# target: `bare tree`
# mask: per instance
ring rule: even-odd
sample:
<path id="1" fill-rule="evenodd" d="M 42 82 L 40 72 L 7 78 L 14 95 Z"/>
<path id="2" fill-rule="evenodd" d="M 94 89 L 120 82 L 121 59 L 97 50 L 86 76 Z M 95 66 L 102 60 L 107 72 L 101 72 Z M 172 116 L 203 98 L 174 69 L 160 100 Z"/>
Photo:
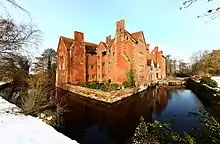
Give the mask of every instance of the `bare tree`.
<path id="1" fill-rule="evenodd" d="M 216 6 L 216 8 L 210 9 L 204 12 L 204 14 L 200 16 L 197 17 L 199 18 L 205 16 L 207 16 L 212 19 L 213 19 L 219 16 L 220 14 L 220 6 Z M 198 1 L 200 0 L 182 0 L 183 2 L 182 3 L 182 7 L 180 7 L 180 9 L 187 8 Z M 204 0 L 207 2 L 211 2 L 214 0 Z"/>
<path id="2" fill-rule="evenodd" d="M 41 42 L 40 35 L 41 31 L 35 28 L 31 25 L 25 24 L 16 25 L 11 19 L 0 19 L 0 56 L 4 55 L 5 54 L 14 54 L 20 52 L 26 52 L 27 50 L 27 48 L 34 47 L 38 47 L 40 40 Z"/>
<path id="3" fill-rule="evenodd" d="M 0 70 L 3 74 L 1 75 L 5 75 L 5 77 L 14 77 L 8 75 L 9 73 L 14 74 L 15 74 L 14 70 L 16 70 L 16 66 L 15 69 L 10 69 L 15 65 L 15 61 L 17 66 L 18 63 L 17 60 L 20 60 L 25 55 L 29 54 L 28 52 L 28 48 L 31 49 L 37 48 L 41 40 L 40 37 L 40 30 L 36 29 L 30 25 L 23 24 L 17 25 L 11 20 L 9 19 L 0 19 L 0 62 L 1 62 L 0 66 Z M 11 64 L 11 66 L 7 65 Z"/>
<path id="4" fill-rule="evenodd" d="M 1 4 L 4 8 L 6 4 L 7 5 L 11 5 L 14 6 L 14 7 L 19 9 L 20 10 L 24 12 L 30 17 L 30 15 L 28 11 L 20 5 L 14 0 L 1 0 L 0 2 L 0 6 Z"/>
<path id="5" fill-rule="evenodd" d="M 184 68 L 186 67 L 186 63 L 184 63 L 183 59 L 179 59 L 178 62 L 179 66 L 178 64 L 179 68 L 179 72 L 182 73 L 184 72 Z"/>
<path id="6" fill-rule="evenodd" d="M 171 55 L 167 55 L 166 58 L 166 71 L 167 75 L 171 75 L 172 68 L 171 65 L 171 58 L 170 60 Z"/>
<path id="7" fill-rule="evenodd" d="M 177 69 L 177 60 L 175 59 L 173 59 L 173 65 L 174 75 L 176 73 Z"/>

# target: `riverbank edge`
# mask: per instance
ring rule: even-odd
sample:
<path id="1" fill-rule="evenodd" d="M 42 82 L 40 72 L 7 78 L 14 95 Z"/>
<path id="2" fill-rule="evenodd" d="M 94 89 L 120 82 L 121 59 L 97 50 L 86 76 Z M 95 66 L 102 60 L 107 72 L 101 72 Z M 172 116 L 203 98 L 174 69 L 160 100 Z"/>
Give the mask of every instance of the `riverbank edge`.
<path id="1" fill-rule="evenodd" d="M 6 143 L 13 143 L 16 141 L 20 141 L 29 143 L 32 142 L 37 143 L 35 142 L 42 143 L 46 143 L 44 142 L 50 143 L 54 143 L 55 141 L 59 141 L 64 144 L 78 144 L 78 142 L 74 140 L 71 139 L 63 134 L 59 132 L 53 127 L 45 122 L 44 121 L 44 120 L 38 117 L 34 117 L 30 115 L 25 115 L 19 107 L 3 98 L 4 97 L 0 97 L 0 110 L 1 122 L 4 125 L 0 125 L 0 130 L 3 131 L 3 139 L 1 139 L 1 142 Z M 43 131 L 46 135 L 48 131 L 51 135 L 52 135 L 56 136 L 55 140 L 54 140 L 49 137 L 40 137 Z M 14 135 L 18 134 L 19 131 L 19 136 L 15 137 L 11 140 L 8 136 L 11 134 Z M 40 127 L 31 128 L 30 125 L 40 125 Z M 30 133 L 26 134 L 28 133 L 22 130 L 27 129 Z M 15 130 L 11 130 L 11 127 L 15 128 Z M 26 127 L 27 125 L 27 128 L 23 128 Z M 24 121 L 26 122 L 21 122 Z M 44 131 L 41 130 L 43 129 Z"/>
<path id="2" fill-rule="evenodd" d="M 197 97 L 202 101 L 203 105 L 207 107 L 209 112 L 214 116 L 219 119 L 220 119 L 220 112 L 219 114 L 220 106 L 220 92 L 219 90 L 208 86 L 204 84 L 201 84 L 200 82 L 190 78 L 186 80 L 186 88 L 189 89 L 196 94 Z"/>
<path id="3" fill-rule="evenodd" d="M 145 86 L 136 87 L 130 88 L 121 89 L 121 90 L 107 92 L 95 89 L 86 88 L 86 87 L 79 86 L 68 84 L 63 88 L 68 91 L 82 96 L 88 98 L 98 101 L 106 103 L 111 104 L 121 101 L 132 96 L 140 93 L 150 88 L 154 88 L 158 86 L 161 87 L 176 88 L 181 88 L 185 87 L 185 79 L 177 80 L 169 80 L 165 79 L 163 80 L 159 80 Z"/>
<path id="4" fill-rule="evenodd" d="M 220 101 L 220 92 L 219 90 L 208 86 L 204 84 L 201 84 L 200 82 L 190 78 L 186 81 L 186 88 L 191 89 L 197 96 L 199 98 L 204 102 L 206 102 L 206 104 L 210 105 L 214 105 L 219 103 Z"/>
<path id="5" fill-rule="evenodd" d="M 131 88 L 128 88 L 120 90 L 108 92 L 103 91 L 99 90 L 93 89 L 88 88 L 74 85 L 71 85 L 67 84 L 65 90 L 82 96 L 88 98 L 103 102 L 105 103 L 112 104 L 119 101 L 124 100 L 126 98 L 131 97 L 131 96 L 139 93 L 145 91 L 143 90 L 147 90 L 148 86 L 143 87 L 139 88 L 135 87 Z"/>

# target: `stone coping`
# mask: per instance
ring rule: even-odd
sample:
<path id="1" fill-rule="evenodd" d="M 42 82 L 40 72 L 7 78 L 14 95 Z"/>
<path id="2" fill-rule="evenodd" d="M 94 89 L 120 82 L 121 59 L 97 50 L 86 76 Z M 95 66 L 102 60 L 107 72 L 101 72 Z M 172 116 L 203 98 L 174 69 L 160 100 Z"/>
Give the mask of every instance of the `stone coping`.
<path id="1" fill-rule="evenodd" d="M 66 90 L 80 95 L 86 97 L 100 101 L 107 103 L 114 103 L 118 101 L 122 100 L 140 92 L 141 92 L 147 89 L 147 87 L 144 89 L 139 90 L 136 88 L 128 88 L 121 90 L 107 92 L 95 89 L 92 89 L 84 87 L 68 84 L 67 83 Z"/>

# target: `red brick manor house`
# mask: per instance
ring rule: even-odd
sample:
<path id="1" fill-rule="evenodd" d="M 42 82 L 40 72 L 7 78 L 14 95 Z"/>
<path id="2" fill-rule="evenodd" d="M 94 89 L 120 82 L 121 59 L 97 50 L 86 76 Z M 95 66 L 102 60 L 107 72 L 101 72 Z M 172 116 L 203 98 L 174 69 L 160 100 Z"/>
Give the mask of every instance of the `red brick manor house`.
<path id="1" fill-rule="evenodd" d="M 132 66 L 135 72 L 135 80 L 137 84 L 140 84 L 153 81 L 154 80 L 166 77 L 165 58 L 162 51 L 159 51 L 158 47 L 155 47 L 150 53 L 149 48 L 150 45 L 145 40 L 143 31 L 136 32 L 132 33 L 128 32 L 125 27 L 125 22 L 122 18 L 122 20 L 116 22 L 116 32 L 114 38 L 111 38 L 111 36 L 107 36 L 105 42 L 102 41 L 98 44 L 93 43 L 84 41 L 84 33 L 75 31 L 74 34 L 74 38 L 68 38 L 61 36 L 59 40 L 57 54 L 57 68 L 56 85 L 61 88 L 67 84 L 77 84 L 81 82 L 87 82 L 96 81 L 100 82 L 109 81 L 113 83 L 121 83 L 127 80 L 126 74 Z"/>

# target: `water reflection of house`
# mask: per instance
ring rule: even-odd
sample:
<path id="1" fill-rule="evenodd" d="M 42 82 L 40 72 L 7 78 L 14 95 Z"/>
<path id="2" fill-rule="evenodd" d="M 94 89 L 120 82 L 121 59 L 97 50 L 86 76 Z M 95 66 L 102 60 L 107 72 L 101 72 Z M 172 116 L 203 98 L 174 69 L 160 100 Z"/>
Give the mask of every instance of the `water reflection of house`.
<path id="1" fill-rule="evenodd" d="M 140 116 L 143 116 L 146 121 L 150 121 L 152 118 L 152 110 L 149 104 L 151 100 L 147 92 L 139 94 L 145 96 L 135 96 L 134 98 L 123 101 L 116 104 L 108 105 L 100 103 L 99 104 L 89 100 L 82 99 L 78 96 L 72 96 L 75 94 L 71 94 L 71 96 L 66 96 L 66 100 L 67 106 L 68 111 L 64 115 L 64 130 L 62 131 L 67 131 L 65 134 L 71 138 L 76 140 L 80 142 L 86 137 L 90 139 L 94 138 L 89 136 L 96 134 L 97 135 L 93 137 L 101 137 L 105 140 L 110 138 L 112 142 L 113 141 L 117 141 L 117 143 L 125 143 L 125 140 L 129 140 L 132 136 L 136 128 L 140 121 Z M 63 89 L 61 95 L 62 97 L 64 94 Z M 95 132 L 92 134 L 93 130 Z"/>
<path id="2" fill-rule="evenodd" d="M 158 115 L 160 115 L 165 108 L 167 104 L 167 92 L 165 88 L 160 88 L 162 89 L 154 89 L 153 92 L 153 99 L 154 103 L 153 101 L 154 112 Z"/>
<path id="3" fill-rule="evenodd" d="M 84 41 L 84 33 L 80 32 L 74 32 L 74 39 L 61 36 L 58 44 L 57 57 L 57 75 L 56 84 L 59 88 L 68 83 L 72 84 L 76 84 L 81 82 L 100 81 L 98 82 L 110 81 L 114 83 L 121 83 L 127 80 L 126 73 L 133 67 L 135 71 L 135 81 L 138 83 L 143 83 L 160 78 L 166 77 L 165 68 L 165 58 L 162 51 L 159 51 L 159 47 L 155 47 L 151 53 L 149 49 L 150 46 L 145 39 L 143 31 L 131 33 L 127 31 L 125 26 L 125 22 L 122 18 L 122 20 L 116 22 L 116 32 L 114 38 L 111 38 L 111 36 L 107 36 L 105 42 L 101 41 L 101 42 L 97 44 Z"/>

